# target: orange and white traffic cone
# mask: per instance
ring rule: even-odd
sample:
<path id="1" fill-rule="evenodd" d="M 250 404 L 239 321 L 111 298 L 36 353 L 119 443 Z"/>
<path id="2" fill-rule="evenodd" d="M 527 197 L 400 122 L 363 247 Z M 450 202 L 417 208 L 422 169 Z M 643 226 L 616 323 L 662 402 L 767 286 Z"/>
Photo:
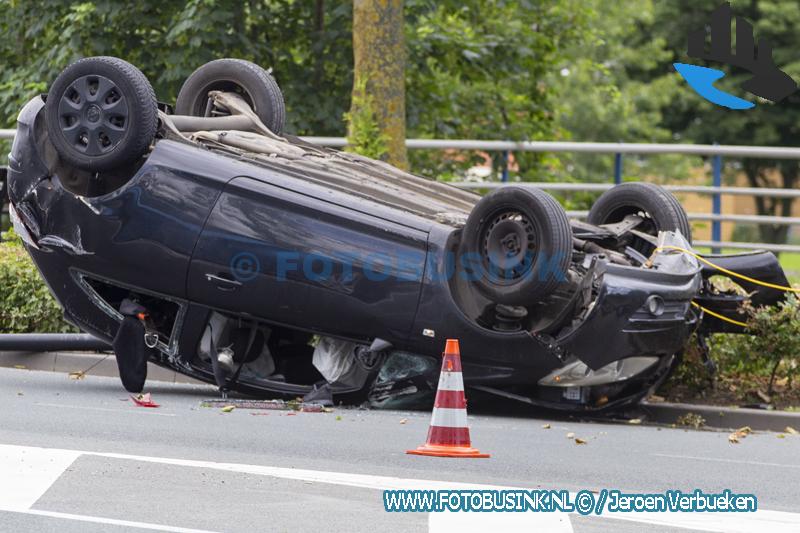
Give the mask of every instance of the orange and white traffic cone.
<path id="1" fill-rule="evenodd" d="M 407 454 L 447 457 L 487 458 L 491 456 L 471 447 L 469 429 L 467 422 L 466 400 L 464 390 L 458 339 L 447 339 L 443 357 L 442 368 L 430 425 L 426 443 L 413 450 L 407 450 Z"/>

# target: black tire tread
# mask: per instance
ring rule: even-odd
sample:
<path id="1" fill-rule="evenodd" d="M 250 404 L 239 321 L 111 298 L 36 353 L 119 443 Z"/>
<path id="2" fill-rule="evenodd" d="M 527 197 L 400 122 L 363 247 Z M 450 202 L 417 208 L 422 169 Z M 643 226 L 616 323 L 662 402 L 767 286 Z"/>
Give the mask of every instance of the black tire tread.
<path id="1" fill-rule="evenodd" d="M 552 196 L 546 192 L 540 189 L 530 188 L 529 192 L 540 201 L 547 211 L 549 220 L 553 223 L 553 251 L 562 252 L 560 261 L 558 266 L 560 271 L 566 272 L 571 262 L 572 253 L 572 232 L 569 218 L 561 204 Z M 560 281 L 552 276 L 548 276 L 540 291 L 543 297 L 552 293 L 559 286 Z"/>
<path id="2" fill-rule="evenodd" d="M 521 208 L 517 204 L 522 201 L 532 202 L 539 208 L 533 208 L 540 212 L 545 220 L 538 220 L 538 225 L 545 234 L 546 244 L 539 244 L 544 247 L 538 251 L 549 254 L 558 254 L 559 260 L 556 266 L 561 272 L 567 272 L 572 258 L 572 232 L 568 216 L 557 200 L 546 192 L 538 189 L 515 186 L 508 186 L 490 193 L 477 203 L 463 230 L 462 252 L 477 252 L 479 248 L 477 240 L 481 233 L 481 229 L 493 211 L 483 212 L 491 202 L 508 203 L 509 207 Z M 548 276 L 543 280 L 536 277 L 534 282 L 525 284 L 512 292 L 508 286 L 498 290 L 485 280 L 475 281 L 476 288 L 491 300 L 497 303 L 513 305 L 528 305 L 544 298 L 555 290 L 562 281 L 554 276 Z"/>
<path id="3" fill-rule="evenodd" d="M 667 216 L 672 222 L 675 227 L 658 228 L 664 230 L 673 230 L 678 229 L 690 243 L 692 239 L 691 227 L 688 217 L 683 207 L 674 195 L 659 185 L 643 182 L 629 182 L 618 185 L 602 194 L 592 206 L 587 217 L 589 223 L 598 225 L 611 222 L 608 218 L 612 212 L 624 205 L 640 206 L 644 203 L 656 208 L 647 211 L 659 210 L 657 213 L 649 213 L 654 217 Z"/>

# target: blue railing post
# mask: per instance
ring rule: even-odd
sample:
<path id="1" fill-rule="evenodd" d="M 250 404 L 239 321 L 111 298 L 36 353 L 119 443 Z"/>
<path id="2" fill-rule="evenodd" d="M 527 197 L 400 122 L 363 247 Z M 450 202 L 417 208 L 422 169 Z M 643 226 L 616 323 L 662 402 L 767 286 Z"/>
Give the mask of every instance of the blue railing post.
<path id="1" fill-rule="evenodd" d="M 501 182 L 507 182 L 509 178 L 509 171 L 508 169 L 509 165 L 509 161 L 510 155 L 508 149 L 503 152 L 503 168 L 501 176 Z"/>
<path id="2" fill-rule="evenodd" d="M 712 161 L 713 186 L 718 189 L 722 186 L 722 159 L 721 155 L 714 155 Z M 717 219 L 712 221 L 712 241 L 719 242 L 722 240 L 721 229 L 721 221 Z M 721 215 L 721 193 L 715 192 L 712 196 L 712 213 L 716 216 Z M 716 246 L 712 248 L 712 253 L 721 253 L 720 247 Z"/>
<path id="3" fill-rule="evenodd" d="M 622 184 L 622 171 L 623 157 L 622 153 L 615 153 L 614 174 L 614 184 Z"/>

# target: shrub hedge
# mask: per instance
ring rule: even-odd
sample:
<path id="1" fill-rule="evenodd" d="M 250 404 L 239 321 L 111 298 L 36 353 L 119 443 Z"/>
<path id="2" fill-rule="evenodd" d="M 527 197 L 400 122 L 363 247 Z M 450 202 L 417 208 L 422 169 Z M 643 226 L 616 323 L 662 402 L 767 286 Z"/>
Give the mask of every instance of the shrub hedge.
<path id="1" fill-rule="evenodd" d="M 674 401 L 696 401 L 727 405 L 756 404 L 770 404 L 779 408 L 797 408 L 800 404 L 800 301 L 795 294 L 789 294 L 783 302 L 776 306 L 756 308 L 748 305 L 743 306 L 748 316 L 748 334 L 736 335 L 721 334 L 712 336 L 709 340 L 710 355 L 717 367 L 717 374 L 712 378 L 703 364 L 696 343 L 692 342 L 687 346 L 682 363 L 659 393 Z"/>
<path id="2" fill-rule="evenodd" d="M 32 261 L 24 249 L 18 237 L 10 231 L 3 234 L 0 240 L 0 333 L 65 332 L 71 332 L 76 330 L 63 319 L 61 308 L 52 296 Z"/>

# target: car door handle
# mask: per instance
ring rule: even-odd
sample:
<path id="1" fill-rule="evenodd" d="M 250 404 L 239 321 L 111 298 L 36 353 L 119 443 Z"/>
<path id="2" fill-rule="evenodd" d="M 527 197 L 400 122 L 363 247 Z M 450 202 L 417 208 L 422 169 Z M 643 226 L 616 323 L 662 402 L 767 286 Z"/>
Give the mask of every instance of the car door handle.
<path id="1" fill-rule="evenodd" d="M 215 284 L 219 290 L 228 291 L 232 291 L 236 289 L 243 284 L 239 281 L 229 278 L 227 274 L 223 273 L 220 273 L 216 275 L 208 273 L 204 275 L 208 281 Z"/>

